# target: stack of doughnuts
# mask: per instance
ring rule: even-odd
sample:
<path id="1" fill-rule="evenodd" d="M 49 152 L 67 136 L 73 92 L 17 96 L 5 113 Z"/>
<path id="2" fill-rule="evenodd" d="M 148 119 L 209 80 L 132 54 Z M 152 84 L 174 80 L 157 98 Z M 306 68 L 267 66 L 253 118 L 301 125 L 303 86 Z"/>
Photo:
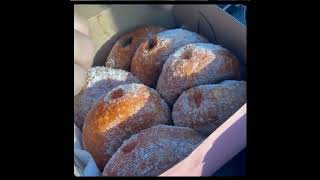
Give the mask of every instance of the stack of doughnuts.
<path id="1" fill-rule="evenodd" d="M 139 27 L 128 33 L 120 37 L 120 38 L 115 44 L 111 50 L 111 51 L 106 61 L 106 66 L 108 67 L 126 70 L 127 71 L 131 70 L 130 69 L 132 58 L 140 44 L 145 40 L 147 40 L 151 38 L 156 34 L 166 29 L 163 28 L 158 26 L 145 26 L 143 27 Z"/>
<path id="2" fill-rule="evenodd" d="M 133 57 L 131 65 L 131 72 L 135 75 L 145 84 L 151 87 L 155 87 L 162 69 L 163 65 L 170 55 L 174 52 L 179 48 L 190 43 L 205 42 L 209 42 L 205 38 L 193 32 L 188 31 L 183 29 L 170 29 L 172 30 L 167 30 L 159 33 L 152 38 L 146 40 L 142 42 L 138 49 Z"/>
<path id="3" fill-rule="evenodd" d="M 208 136 L 239 109 L 246 101 L 246 82 L 240 79 L 240 64 L 235 55 L 229 50 L 219 45 L 211 43 L 199 34 L 183 29 L 167 29 L 157 26 L 143 26 L 136 28 L 120 37 L 111 50 L 104 66 L 91 67 L 86 75 L 86 84 L 74 98 L 74 122 L 82 133 L 83 148 L 91 154 L 103 176 L 158 176 L 185 158 Z"/>

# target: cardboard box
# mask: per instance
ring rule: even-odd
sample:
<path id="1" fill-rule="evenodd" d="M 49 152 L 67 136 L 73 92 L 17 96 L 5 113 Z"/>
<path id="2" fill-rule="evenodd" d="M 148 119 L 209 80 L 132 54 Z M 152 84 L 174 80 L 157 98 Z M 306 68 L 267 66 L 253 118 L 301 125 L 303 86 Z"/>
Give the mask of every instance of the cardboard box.
<path id="1" fill-rule="evenodd" d="M 246 27 L 244 26 L 234 18 L 215 5 L 204 4 L 202 5 L 184 5 L 166 5 L 159 8 L 155 5 L 75 5 L 75 12 L 87 18 L 90 26 L 90 34 L 97 48 L 93 66 L 104 65 L 107 57 L 112 47 L 118 38 L 125 33 L 130 31 L 136 27 L 142 25 L 159 25 L 168 28 L 178 28 L 182 27 L 191 31 L 196 32 L 207 38 L 211 43 L 218 44 L 232 51 L 237 57 L 241 63 L 242 79 L 246 80 Z M 244 106 L 214 132 L 182 162 L 162 175 L 191 175 L 196 166 L 200 166 L 204 159 L 210 143 L 217 142 L 219 138 L 230 138 L 229 143 L 231 144 L 221 145 L 225 148 L 233 148 L 232 152 L 226 153 L 222 152 L 218 157 L 224 156 L 224 161 L 229 160 L 243 149 L 246 145 L 246 106 Z M 94 169 L 94 163 L 88 154 L 84 154 L 85 158 L 74 160 L 79 162 L 83 167 L 87 167 L 87 173 L 75 166 L 75 174 L 80 175 L 100 175 L 97 171 L 88 169 L 89 164 Z M 235 134 L 231 130 L 236 126 L 243 131 L 238 139 L 232 138 Z M 79 130 L 75 130 L 75 138 L 78 142 L 82 142 L 77 138 L 81 138 Z M 226 162 L 216 162 L 220 166 L 216 166 L 214 172 Z M 210 170 L 204 170 L 203 175 L 208 175 L 206 171 Z M 76 154 L 86 153 L 82 150 Z M 185 169 L 185 174 L 178 174 L 184 171 Z M 180 172 L 175 174 L 175 170 Z M 215 164 L 214 159 L 211 163 Z"/>

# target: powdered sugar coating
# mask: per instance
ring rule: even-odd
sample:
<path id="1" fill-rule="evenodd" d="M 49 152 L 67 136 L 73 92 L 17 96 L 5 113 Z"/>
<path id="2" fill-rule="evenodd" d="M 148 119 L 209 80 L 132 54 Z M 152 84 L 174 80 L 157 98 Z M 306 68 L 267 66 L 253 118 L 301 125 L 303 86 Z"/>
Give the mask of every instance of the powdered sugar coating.
<path id="1" fill-rule="evenodd" d="M 103 172 L 103 176 L 158 176 L 182 160 L 190 154 L 190 153 L 205 139 L 193 130 L 189 128 L 163 125 L 159 125 L 143 130 L 127 139 L 116 152 L 109 161 L 105 167 Z"/>
<path id="2" fill-rule="evenodd" d="M 107 68 L 107 67 L 98 66 L 96 67 L 92 67 L 87 73 L 87 79 L 85 88 L 83 88 L 79 94 L 74 97 L 74 121 L 79 128 L 82 129 L 83 124 L 85 117 L 93 104 L 100 98 L 108 92 L 115 87 L 122 84 L 133 83 L 139 83 L 140 81 L 133 75 L 129 72 L 123 70 Z"/>
<path id="3" fill-rule="evenodd" d="M 218 84 L 201 85 L 190 89 L 183 92 L 175 103 L 173 107 L 172 114 L 173 121 L 176 126 L 188 127 L 193 129 L 199 132 L 203 135 L 208 136 L 217 128 L 240 108 L 246 101 L 246 81 L 225 80 Z"/>
<path id="4" fill-rule="evenodd" d="M 83 128 L 83 142 L 85 149 L 91 153 L 99 168 L 102 169 L 114 153 L 121 145 L 125 139 L 127 139 L 132 135 L 138 133 L 140 130 L 145 129 L 158 124 L 170 124 L 171 115 L 169 107 L 156 91 L 142 84 L 132 83 L 128 84 L 120 85 L 110 91 L 93 106 L 87 116 Z"/>
<path id="5" fill-rule="evenodd" d="M 132 58 L 131 69 L 130 71 L 135 75 L 146 85 L 151 87 L 155 87 L 163 65 L 169 56 L 171 54 L 180 47 L 190 43 L 204 42 L 208 42 L 206 39 L 196 33 L 187 30 L 181 29 L 172 29 L 163 31 L 154 36 L 152 39 L 145 40 L 139 47 Z"/>
<path id="6" fill-rule="evenodd" d="M 171 43 L 171 48 L 172 48 L 171 52 L 173 52 L 177 49 L 185 45 L 190 43 L 203 42 L 208 42 L 205 38 L 198 34 L 194 32 L 189 31 L 184 29 L 178 28 L 180 29 L 172 29 L 168 30 L 158 33 L 158 35 L 160 43 L 167 44 Z"/>
<path id="7" fill-rule="evenodd" d="M 162 71 L 159 77 L 156 89 L 169 105 L 172 105 L 182 92 L 192 87 L 199 85 L 215 83 L 223 80 L 232 79 L 238 80 L 240 77 L 240 66 L 236 57 L 228 50 L 220 46 L 209 43 L 192 43 L 180 48 L 171 55 L 164 64 Z"/>

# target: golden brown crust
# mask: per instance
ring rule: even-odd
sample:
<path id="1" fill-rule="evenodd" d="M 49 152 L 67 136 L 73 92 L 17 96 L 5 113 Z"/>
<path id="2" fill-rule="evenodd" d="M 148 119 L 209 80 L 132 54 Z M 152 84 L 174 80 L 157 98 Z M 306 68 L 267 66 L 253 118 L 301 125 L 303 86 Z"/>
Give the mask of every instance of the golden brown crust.
<path id="1" fill-rule="evenodd" d="M 139 47 L 132 58 L 131 67 L 130 71 L 139 78 L 139 80 L 146 85 L 150 87 L 155 87 L 157 83 L 160 74 L 162 70 L 162 66 L 169 56 L 171 54 L 180 47 L 190 43 L 203 42 L 207 42 L 207 40 L 201 36 L 195 33 L 186 30 L 180 29 L 172 29 L 170 30 L 162 31 L 156 35 L 151 39 L 144 40 Z"/>
<path id="2" fill-rule="evenodd" d="M 144 85 L 132 83 L 132 84 L 121 85 L 109 92 L 93 106 L 86 118 L 83 129 L 83 142 L 85 149 L 91 153 L 99 168 L 102 169 L 113 154 L 120 146 L 124 140 L 144 129 L 148 128 L 154 125 L 169 123 L 170 117 L 170 113 L 169 108 L 165 102 L 160 97 L 156 91 Z"/>
<path id="3" fill-rule="evenodd" d="M 115 44 L 112 49 L 107 59 L 106 64 L 107 67 L 116 68 L 125 70 L 129 71 L 130 69 L 132 57 L 143 40 L 146 39 L 150 38 L 154 35 L 166 29 L 163 28 L 158 26 L 146 26 L 144 27 L 139 27 L 134 30 L 133 31 L 126 34 L 119 38 L 119 39 Z"/>
<path id="4" fill-rule="evenodd" d="M 139 133 L 132 136 L 122 144 L 106 165 L 103 172 L 103 176 L 158 176 L 188 156 L 204 139 L 204 138 L 195 131 L 189 128 L 163 125 L 157 125 L 139 132 Z"/>
<path id="5" fill-rule="evenodd" d="M 136 83 L 140 83 L 137 77 L 134 76 L 129 72 L 119 69 L 114 69 L 100 66 L 96 66 L 89 69 L 87 73 L 86 86 L 80 91 L 81 92 L 74 97 L 74 121 L 77 126 L 82 130 L 83 125 L 85 118 L 91 107 L 96 101 L 108 92 L 119 85 L 123 84 Z"/>
<path id="6" fill-rule="evenodd" d="M 208 43 L 193 43 L 180 48 L 168 58 L 163 67 L 162 71 L 158 80 L 157 88 L 156 88 L 159 93 L 166 101 L 169 105 L 173 105 L 175 101 L 179 96 L 182 92 L 192 87 L 204 84 L 209 84 L 218 82 L 224 80 L 230 79 L 234 79 L 238 80 L 240 77 L 240 66 L 238 61 L 236 57 L 228 50 L 220 46 Z"/>
<path id="7" fill-rule="evenodd" d="M 246 81 L 225 80 L 218 84 L 202 85 L 194 87 L 188 90 L 183 92 L 175 103 L 173 107 L 172 114 L 173 121 L 176 126 L 188 127 L 193 129 L 205 136 L 209 135 L 217 128 L 240 108 L 246 101 Z"/>

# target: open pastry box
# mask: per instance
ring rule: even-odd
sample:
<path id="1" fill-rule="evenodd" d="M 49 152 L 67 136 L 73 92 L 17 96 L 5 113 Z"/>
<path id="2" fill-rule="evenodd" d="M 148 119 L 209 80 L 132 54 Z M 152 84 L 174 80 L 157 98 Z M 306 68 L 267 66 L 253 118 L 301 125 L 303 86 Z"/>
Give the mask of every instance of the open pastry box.
<path id="1" fill-rule="evenodd" d="M 100 65 L 104 65 L 107 57 L 113 45 L 120 36 L 138 26 L 145 25 L 158 25 L 169 29 L 178 28 L 183 28 L 200 34 L 209 40 L 212 44 L 218 44 L 232 51 L 237 57 L 241 65 L 241 78 L 246 80 L 246 27 L 239 22 L 216 5 L 202 4 L 204 5 L 185 5 L 179 4 L 173 6 L 168 5 L 164 8 L 157 8 L 156 5 L 75 5 L 74 10 L 77 13 L 88 19 L 90 30 L 90 34 L 97 48 L 97 51 L 94 60 L 94 66 Z M 75 166 L 75 175 L 82 175 L 89 176 L 100 175 L 92 159 L 88 153 L 81 149 L 81 133 L 75 126 L 75 158 L 78 162 Z M 243 131 L 243 141 L 239 142 L 241 147 L 245 148 L 246 142 L 246 129 L 244 126 Z M 206 140 L 196 148 L 193 152 L 201 152 L 196 149 L 206 148 Z M 228 154 L 230 159 L 243 149 Z M 185 159 L 192 159 L 195 155 L 192 153 Z M 208 138 L 213 136 L 219 129 L 218 127 Z M 188 169 L 192 170 L 191 166 L 185 168 Z M 222 126 L 228 121 L 228 119 Z"/>

